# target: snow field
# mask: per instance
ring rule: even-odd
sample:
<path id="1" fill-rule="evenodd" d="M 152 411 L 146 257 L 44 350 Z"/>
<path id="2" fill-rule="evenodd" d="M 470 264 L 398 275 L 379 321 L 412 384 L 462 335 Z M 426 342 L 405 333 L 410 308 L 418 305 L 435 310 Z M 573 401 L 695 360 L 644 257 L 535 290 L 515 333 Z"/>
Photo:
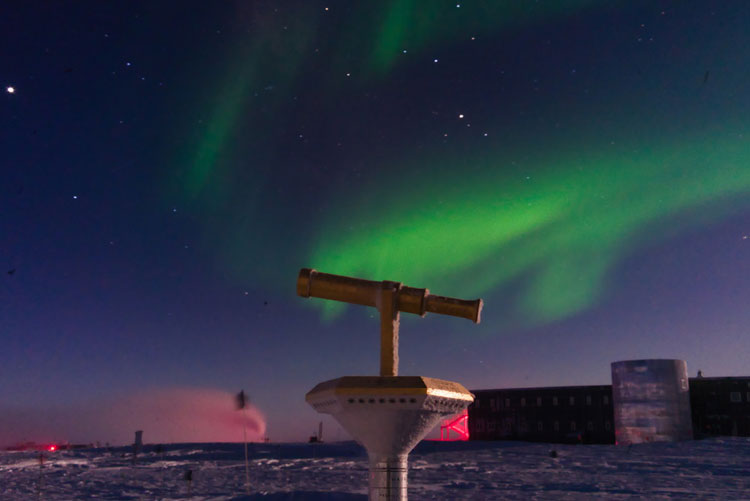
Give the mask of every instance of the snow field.
<path id="1" fill-rule="evenodd" d="M 631 446 L 535 444 L 516 442 L 422 442 L 410 456 L 410 500 L 577 499 L 750 499 L 750 438 L 722 438 L 711 440 Z M 39 467 L 38 452 L 0 452 L 0 500 L 158 499 L 231 500 L 365 500 L 367 491 L 367 459 L 363 449 L 353 442 L 329 444 L 251 444 L 251 493 L 246 495 L 244 483 L 244 455 L 242 444 L 176 444 L 165 446 L 162 454 L 147 446 L 134 465 L 128 448 L 90 449 L 47 453 L 43 469 Z M 185 474 L 189 469 L 194 473 L 189 495 Z M 557 451 L 557 458 L 550 457 L 551 449 Z"/>

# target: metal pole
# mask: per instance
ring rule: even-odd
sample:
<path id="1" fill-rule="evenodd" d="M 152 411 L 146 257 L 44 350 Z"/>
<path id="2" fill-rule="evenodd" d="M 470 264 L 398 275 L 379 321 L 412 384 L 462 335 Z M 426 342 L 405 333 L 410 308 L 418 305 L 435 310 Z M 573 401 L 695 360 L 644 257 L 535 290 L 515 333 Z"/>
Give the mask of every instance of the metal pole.
<path id="1" fill-rule="evenodd" d="M 44 479 L 43 476 L 43 470 L 44 456 L 43 452 L 40 452 L 39 460 L 40 462 L 39 478 L 38 489 L 38 499 L 42 499 L 42 493 L 44 485 L 43 484 Z"/>
<path id="2" fill-rule="evenodd" d="M 246 485 L 246 491 L 249 496 L 250 493 L 249 471 L 248 452 L 248 447 L 246 429 L 247 418 L 246 413 L 246 407 L 243 407 L 243 429 L 244 447 L 245 463 Z"/>
<path id="3" fill-rule="evenodd" d="M 369 455 L 369 501 L 407 501 L 408 473 L 408 468 L 407 455 L 395 455 L 391 456 L 375 455 Z"/>
<path id="4" fill-rule="evenodd" d="M 399 332 L 399 320 L 400 314 L 397 308 L 397 299 L 401 284 L 396 282 L 383 282 L 381 294 L 378 298 L 381 321 L 381 341 L 380 364 L 380 376 L 397 376 L 399 360 L 398 352 Z"/>

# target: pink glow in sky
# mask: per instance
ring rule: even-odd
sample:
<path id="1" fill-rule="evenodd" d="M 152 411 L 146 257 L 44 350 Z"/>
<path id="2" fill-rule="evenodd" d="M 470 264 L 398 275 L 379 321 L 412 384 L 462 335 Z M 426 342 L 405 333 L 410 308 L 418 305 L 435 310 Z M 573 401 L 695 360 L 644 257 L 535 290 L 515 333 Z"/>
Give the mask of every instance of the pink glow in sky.
<path id="1" fill-rule="evenodd" d="M 93 443 L 97 441 L 120 445 L 132 443 L 135 430 L 143 430 L 143 443 L 208 442 L 241 442 L 243 438 L 243 420 L 245 420 L 248 440 L 255 441 L 264 439 L 266 428 L 265 418 L 252 404 L 243 411 L 236 410 L 234 394 L 222 390 L 199 388 L 160 388 L 119 396 L 109 396 L 63 407 L 35 409 L 0 409 L 0 445 L 9 445 L 24 441 L 49 442 Z"/>

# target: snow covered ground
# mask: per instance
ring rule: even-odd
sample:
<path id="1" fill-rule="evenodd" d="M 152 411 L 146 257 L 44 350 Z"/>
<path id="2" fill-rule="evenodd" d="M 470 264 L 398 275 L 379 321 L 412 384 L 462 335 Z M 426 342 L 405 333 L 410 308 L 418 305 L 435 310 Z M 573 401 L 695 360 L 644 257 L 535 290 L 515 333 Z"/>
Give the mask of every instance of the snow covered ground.
<path id="1" fill-rule="evenodd" d="M 672 444 L 649 444 L 627 447 L 596 445 L 556 445 L 513 442 L 422 442 L 410 456 L 410 500 L 509 499 L 527 500 L 534 499 L 750 499 L 750 438 L 722 438 Z M 47 453 L 43 469 L 39 468 L 38 452 L 0 452 L 0 500 L 149 499 L 248 500 L 366 500 L 367 460 L 363 450 L 353 442 L 326 444 L 250 444 L 252 492 L 247 496 L 244 487 L 244 454 L 242 444 L 177 444 L 165 446 L 162 454 L 148 446 L 133 466 L 128 448 L 78 450 Z M 193 480 L 189 496 L 186 470 L 192 470 Z M 558 451 L 556 459 L 550 456 L 551 449 Z"/>

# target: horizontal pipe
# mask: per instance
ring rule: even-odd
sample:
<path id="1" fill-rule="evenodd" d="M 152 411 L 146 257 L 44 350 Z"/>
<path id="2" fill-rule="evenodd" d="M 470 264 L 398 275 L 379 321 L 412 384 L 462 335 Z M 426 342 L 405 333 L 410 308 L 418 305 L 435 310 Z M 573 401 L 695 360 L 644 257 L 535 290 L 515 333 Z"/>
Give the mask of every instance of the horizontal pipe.
<path id="1" fill-rule="evenodd" d="M 297 294 L 302 297 L 314 297 L 374 307 L 376 306 L 376 295 L 382 288 L 381 282 L 367 280 L 318 272 L 316 270 L 303 268 L 299 274 L 297 284 Z"/>
<path id="2" fill-rule="evenodd" d="M 395 285 L 398 289 L 396 302 L 397 310 L 407 313 L 417 314 L 423 316 L 429 312 L 465 318 L 479 324 L 483 303 L 481 299 L 466 300 L 429 294 L 429 289 L 414 288 L 387 281 L 381 282 L 319 272 L 313 269 L 302 268 L 299 274 L 297 284 L 297 294 L 302 297 L 314 297 L 374 307 L 378 307 L 381 291 L 385 288 L 390 288 Z"/>

